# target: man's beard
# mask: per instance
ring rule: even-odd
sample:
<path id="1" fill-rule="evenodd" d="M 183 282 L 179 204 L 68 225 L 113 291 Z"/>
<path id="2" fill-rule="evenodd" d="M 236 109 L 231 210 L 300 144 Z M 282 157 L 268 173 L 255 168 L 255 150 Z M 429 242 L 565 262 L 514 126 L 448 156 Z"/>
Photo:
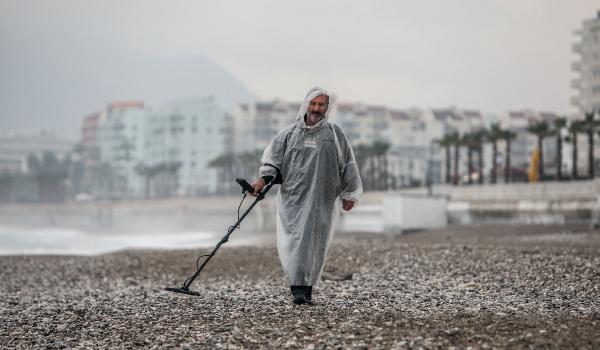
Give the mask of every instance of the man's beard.
<path id="1" fill-rule="evenodd" d="M 316 124 L 323 119 L 324 116 L 321 114 L 317 112 L 313 112 L 315 113 L 309 113 L 307 116 L 307 120 L 310 121 L 313 125 Z"/>

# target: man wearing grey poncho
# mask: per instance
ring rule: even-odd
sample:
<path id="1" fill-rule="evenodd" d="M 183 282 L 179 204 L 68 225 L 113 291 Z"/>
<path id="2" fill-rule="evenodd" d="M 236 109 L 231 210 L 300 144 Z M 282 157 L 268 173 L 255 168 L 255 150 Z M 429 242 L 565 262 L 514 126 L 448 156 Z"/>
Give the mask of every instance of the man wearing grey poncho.
<path id="1" fill-rule="evenodd" d="M 351 146 L 341 127 L 328 120 L 329 113 L 332 109 L 333 99 L 329 93 L 321 88 L 315 87 L 309 91 L 298 113 L 295 123 L 281 131 L 271 142 L 264 151 L 259 172 L 260 177 L 254 184 L 255 191 L 253 195 L 259 195 L 266 183 L 272 181 L 281 182 L 277 198 L 277 247 L 282 266 L 292 290 L 294 304 L 311 303 L 312 288 L 320 279 L 341 207 L 349 212 L 362 194 L 362 184 Z"/>

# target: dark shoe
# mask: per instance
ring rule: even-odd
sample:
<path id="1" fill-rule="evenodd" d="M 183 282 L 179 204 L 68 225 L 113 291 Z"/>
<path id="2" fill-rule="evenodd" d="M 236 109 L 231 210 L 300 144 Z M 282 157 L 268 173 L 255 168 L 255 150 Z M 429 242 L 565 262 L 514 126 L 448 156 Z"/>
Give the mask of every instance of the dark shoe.
<path id="1" fill-rule="evenodd" d="M 312 292 L 312 286 L 291 286 L 291 290 L 293 297 L 293 302 L 296 304 L 304 304 L 308 303 L 309 304 L 313 301 L 311 300 Z"/>
<path id="2" fill-rule="evenodd" d="M 293 303 L 295 304 L 299 304 L 299 305 L 308 303 L 304 295 L 295 295 L 293 299 Z"/>

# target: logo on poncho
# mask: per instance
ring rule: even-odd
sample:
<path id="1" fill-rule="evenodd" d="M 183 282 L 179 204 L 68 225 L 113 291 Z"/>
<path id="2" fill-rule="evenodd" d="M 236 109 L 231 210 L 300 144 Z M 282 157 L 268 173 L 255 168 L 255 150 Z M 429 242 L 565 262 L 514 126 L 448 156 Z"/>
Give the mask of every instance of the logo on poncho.
<path id="1" fill-rule="evenodd" d="M 316 148 L 317 146 L 317 142 L 313 139 L 306 139 L 304 142 L 304 147 L 307 148 Z"/>

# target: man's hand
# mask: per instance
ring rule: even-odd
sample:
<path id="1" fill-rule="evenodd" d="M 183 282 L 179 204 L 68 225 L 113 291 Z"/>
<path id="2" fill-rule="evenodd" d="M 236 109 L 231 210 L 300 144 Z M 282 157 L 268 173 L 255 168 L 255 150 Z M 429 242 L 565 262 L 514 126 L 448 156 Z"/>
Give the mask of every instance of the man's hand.
<path id="1" fill-rule="evenodd" d="M 346 211 L 350 211 L 353 207 L 355 203 L 355 202 L 350 200 L 342 199 L 342 208 Z"/>
<path id="2" fill-rule="evenodd" d="M 265 186 L 265 182 L 263 178 L 259 178 L 253 185 L 254 189 L 254 192 L 252 193 L 248 193 L 252 196 L 257 197 L 262 191 Z"/>

